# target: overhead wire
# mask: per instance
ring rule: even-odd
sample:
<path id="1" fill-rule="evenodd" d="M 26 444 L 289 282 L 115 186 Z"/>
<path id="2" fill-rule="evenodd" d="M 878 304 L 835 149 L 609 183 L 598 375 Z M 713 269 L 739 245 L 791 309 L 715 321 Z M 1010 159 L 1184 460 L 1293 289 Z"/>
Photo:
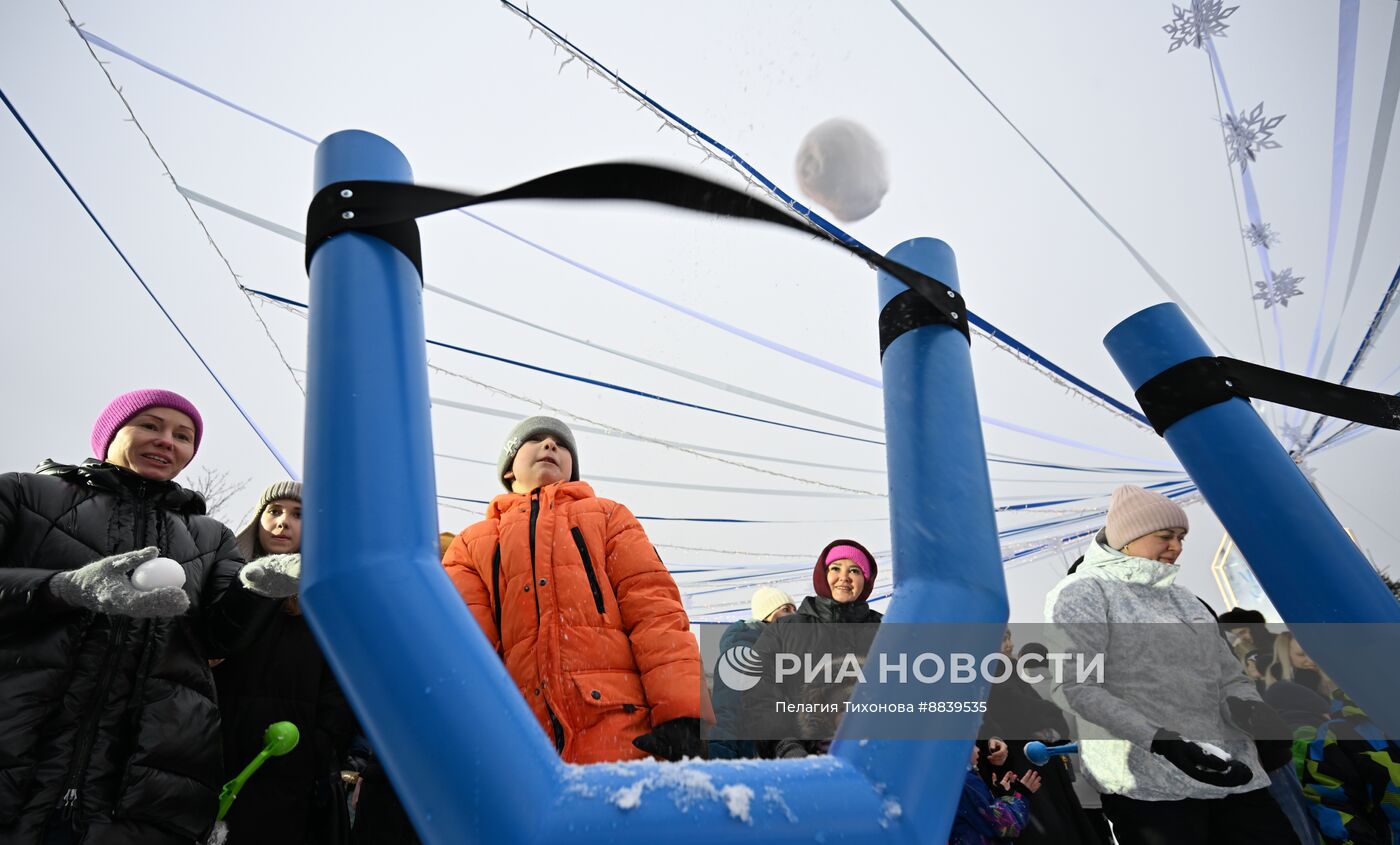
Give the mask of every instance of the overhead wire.
<path id="1" fill-rule="evenodd" d="M 184 344 L 285 471 L 292 479 L 300 479 L 300 474 L 295 470 L 220 377 L 134 265 L 34 132 L 1 88 L 0 98 L 17 122 L 109 244 Z"/>
<path id="2" fill-rule="evenodd" d="M 1228 352 L 1228 346 L 1216 336 L 1202 318 L 1191 309 L 1184 298 L 1120 231 L 1111 224 L 1005 113 L 911 12 L 898 0 L 890 0 L 891 4 L 918 31 L 1049 169 L 1104 228 L 1119 242 L 1159 288 L 1189 316 L 1192 320 L 1212 337 L 1220 347 Z"/>
<path id="3" fill-rule="evenodd" d="M 842 242 L 864 247 L 856 238 L 828 221 L 792 197 L 737 153 L 695 126 L 622 77 L 529 12 L 508 0 L 501 0 L 506 8 L 530 24 L 533 32 L 538 30 L 557 47 L 565 50 L 602 78 L 612 83 L 614 89 L 649 109 L 667 125 L 680 130 L 690 144 L 705 154 L 705 161 L 715 159 L 736 172 L 748 184 L 760 189 Z M 1147 429 L 1151 427 L 1141 413 L 1074 375 L 975 313 L 968 312 L 969 323 L 996 342 L 998 348 L 1017 350 L 1017 360 L 1033 364 L 1037 372 L 1073 388 L 1082 397 Z"/>

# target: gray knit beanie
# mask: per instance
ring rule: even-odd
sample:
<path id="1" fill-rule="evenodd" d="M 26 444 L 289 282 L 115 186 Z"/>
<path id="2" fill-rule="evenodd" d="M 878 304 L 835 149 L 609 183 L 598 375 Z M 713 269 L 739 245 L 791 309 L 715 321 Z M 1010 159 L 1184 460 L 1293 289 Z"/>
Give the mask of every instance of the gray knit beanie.
<path id="1" fill-rule="evenodd" d="M 281 481 L 268 486 L 261 494 L 250 523 L 236 535 L 236 543 L 245 560 L 251 561 L 263 551 L 258 543 L 258 531 L 261 515 L 270 502 L 280 499 L 292 499 L 302 502 L 302 483 L 293 481 Z"/>
<path id="2" fill-rule="evenodd" d="M 515 457 L 522 445 L 538 435 L 547 434 L 551 435 L 570 452 L 572 459 L 572 471 L 570 481 L 580 480 L 579 467 L 579 455 L 575 440 L 571 431 L 565 423 L 555 418 L 546 416 L 533 416 L 522 421 L 513 428 L 504 443 L 498 461 L 497 476 L 507 491 L 512 491 L 512 483 L 504 478 L 506 472 L 510 471 Z"/>

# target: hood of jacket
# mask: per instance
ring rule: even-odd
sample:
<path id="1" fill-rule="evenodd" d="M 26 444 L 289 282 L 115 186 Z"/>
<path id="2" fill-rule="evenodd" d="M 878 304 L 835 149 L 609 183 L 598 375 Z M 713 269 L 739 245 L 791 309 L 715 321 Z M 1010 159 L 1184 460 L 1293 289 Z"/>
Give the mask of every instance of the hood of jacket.
<path id="1" fill-rule="evenodd" d="M 542 505 L 547 506 L 551 503 L 560 503 L 596 498 L 594 491 L 586 481 L 566 481 L 555 483 L 538 488 Z M 499 494 L 491 500 L 487 507 L 485 519 L 499 519 L 503 514 L 528 501 L 531 494 L 513 493 Z"/>
<path id="2" fill-rule="evenodd" d="M 147 479 L 132 471 L 97 459 L 90 458 L 77 465 L 61 464 L 52 460 L 45 460 L 35 470 L 36 474 L 57 476 L 71 482 L 122 495 L 144 495 L 153 506 L 192 516 L 204 516 L 208 510 L 201 494 L 184 488 L 172 481 L 160 481 Z"/>
<path id="3" fill-rule="evenodd" d="M 1058 596 L 1068 585 L 1088 579 L 1138 585 L 1165 590 L 1171 588 L 1180 572 L 1180 566 L 1129 555 L 1108 546 L 1105 531 L 1101 530 L 1095 537 L 1076 571 L 1056 584 L 1047 596 L 1045 607 L 1046 620 L 1050 619 Z"/>
<path id="4" fill-rule="evenodd" d="M 764 629 L 769 623 L 758 621 L 739 620 L 727 626 L 722 634 L 719 648 L 721 654 L 736 646 L 743 645 L 751 646 L 758 640 Z"/>
<path id="5" fill-rule="evenodd" d="M 818 596 L 828 596 L 830 591 L 826 576 L 827 558 L 832 549 L 842 545 L 855 547 L 865 554 L 870 566 L 870 574 L 858 599 L 860 603 L 866 602 L 872 594 L 875 583 L 878 577 L 878 564 L 874 557 L 864 545 L 854 540 L 848 539 L 837 539 L 829 543 L 822 551 L 816 561 L 813 571 L 813 582 L 814 590 Z"/>

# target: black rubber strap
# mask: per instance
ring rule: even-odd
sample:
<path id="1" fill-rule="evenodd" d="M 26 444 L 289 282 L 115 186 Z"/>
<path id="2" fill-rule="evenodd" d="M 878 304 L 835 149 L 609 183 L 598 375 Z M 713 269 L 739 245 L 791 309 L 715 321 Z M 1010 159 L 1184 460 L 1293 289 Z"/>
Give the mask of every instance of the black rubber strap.
<path id="1" fill-rule="evenodd" d="M 1233 398 L 1258 399 L 1372 426 L 1400 430 L 1400 397 L 1343 386 L 1227 357 L 1203 357 L 1185 361 L 1162 372 L 1142 385 L 1135 393 L 1142 410 L 1159 435 L 1180 420 L 1199 410 Z"/>
<path id="2" fill-rule="evenodd" d="M 956 325 L 953 318 L 961 315 L 959 311 L 949 315 L 939 311 L 920 294 L 912 290 L 908 290 L 892 298 L 880 312 L 879 321 L 880 354 L 881 358 L 892 343 L 906 332 L 929 325 L 939 324 Z"/>
<path id="3" fill-rule="evenodd" d="M 317 193 L 309 205 L 306 232 L 306 261 L 308 269 L 314 252 L 329 238 L 344 231 L 355 231 L 381 238 L 402 252 L 422 274 L 421 249 L 415 219 L 453 209 L 515 199 L 638 200 L 779 225 L 823 238 L 900 280 L 926 300 L 941 318 L 970 339 L 966 307 L 961 295 L 936 279 L 861 246 L 843 240 L 753 196 L 693 175 L 654 166 L 626 163 L 587 165 L 553 173 L 492 193 L 478 195 L 406 183 L 371 181 L 348 181 L 328 185 Z"/>

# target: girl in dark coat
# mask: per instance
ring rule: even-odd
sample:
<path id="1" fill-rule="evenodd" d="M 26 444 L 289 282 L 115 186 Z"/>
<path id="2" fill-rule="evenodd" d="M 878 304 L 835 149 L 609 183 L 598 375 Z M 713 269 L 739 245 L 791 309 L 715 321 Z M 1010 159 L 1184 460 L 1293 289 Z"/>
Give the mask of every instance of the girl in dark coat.
<path id="1" fill-rule="evenodd" d="M 1068 725 L 1063 713 L 1055 704 L 1042 698 L 1018 673 L 1012 672 L 1006 680 L 992 685 L 981 732 L 983 736 L 1003 740 L 1005 753 L 999 763 L 987 758 L 981 763 L 991 783 L 998 783 L 1009 774 L 1019 775 L 1034 770 L 1041 777 L 1042 787 L 1025 795 L 1030 812 L 1017 838 L 1017 842 L 1061 845 L 1100 845 L 1104 841 L 1085 813 L 1074 791 L 1072 775 L 1067 758 L 1055 755 L 1042 767 L 1034 767 L 1024 753 L 1026 743 L 1035 739 L 1051 745 L 1070 739 Z M 1003 637 L 1002 653 L 1012 659 L 1014 645 L 1008 628 Z"/>
<path id="2" fill-rule="evenodd" d="M 302 740 L 288 755 L 269 759 L 248 782 L 226 816 L 231 844 L 252 843 L 259 845 L 336 845 L 349 841 L 349 819 L 338 772 L 356 728 L 351 711 L 294 597 L 285 599 L 269 625 L 245 652 L 224 662 L 214 670 L 223 722 L 226 777 L 232 778 L 263 748 L 263 733 L 272 722 L 289 721 L 297 725 Z M 262 493 L 253 520 L 237 537 L 239 550 L 254 562 L 270 554 L 299 555 L 302 505 L 301 484 L 289 481 L 273 484 Z"/>
<path id="3" fill-rule="evenodd" d="M 214 684 L 206 661 L 241 648 L 276 609 L 276 603 L 253 593 L 259 581 L 239 581 L 242 562 L 230 530 L 205 514 L 204 499 L 172 482 L 196 454 L 203 422 L 191 402 L 168 390 L 141 390 L 119 396 L 100 414 L 91 437 L 94 458 L 74 467 L 46 461 L 36 472 L 0 475 L 0 840 L 8 845 L 79 842 L 89 845 L 185 845 L 208 834 L 213 824 L 223 772 Z M 128 577 L 135 568 L 159 555 L 178 563 L 180 583 L 143 591 Z"/>
<path id="4" fill-rule="evenodd" d="M 817 595 L 805 598 L 795 613 L 784 616 L 767 627 L 756 644 L 763 679 L 775 678 L 775 654 L 786 654 L 820 656 L 830 654 L 840 660 L 844 654 L 863 660 L 873 641 L 882 615 L 867 605 L 879 570 L 875 559 L 865 547 L 853 540 L 841 539 L 829 543 L 818 558 L 813 571 L 813 586 Z M 827 753 L 838 722 L 842 703 L 848 699 L 854 683 L 802 684 L 800 673 L 783 685 L 762 682 L 745 697 L 744 710 L 750 725 L 779 729 L 772 716 L 776 701 L 801 702 L 806 705 L 836 705 L 837 712 L 807 712 L 790 721 L 788 732 L 779 740 L 759 741 L 758 748 L 761 757 L 798 757 Z M 824 623 L 843 623 L 838 627 L 812 627 Z M 838 680 L 841 674 L 839 666 L 832 672 Z"/>

